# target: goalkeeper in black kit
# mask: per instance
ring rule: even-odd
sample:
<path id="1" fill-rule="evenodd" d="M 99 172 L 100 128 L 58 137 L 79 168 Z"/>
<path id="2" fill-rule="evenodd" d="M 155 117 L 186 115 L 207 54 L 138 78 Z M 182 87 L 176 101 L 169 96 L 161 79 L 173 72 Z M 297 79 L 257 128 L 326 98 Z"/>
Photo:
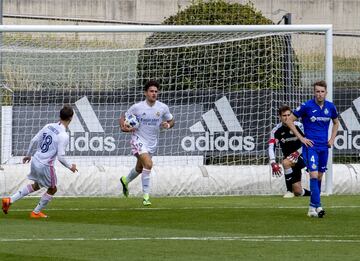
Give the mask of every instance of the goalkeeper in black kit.
<path id="1" fill-rule="evenodd" d="M 287 118 L 292 114 L 290 107 L 286 105 L 284 105 L 279 108 L 278 113 L 280 121 L 272 130 L 270 135 L 268 152 L 269 152 L 270 163 L 272 168 L 272 175 L 279 178 L 282 174 L 282 170 L 280 166 L 276 161 L 275 150 L 276 146 L 279 144 L 283 155 L 283 159 L 282 163 L 284 170 L 287 193 L 283 196 L 286 198 L 290 198 L 296 196 L 310 196 L 310 191 L 302 188 L 301 181 L 302 170 L 305 166 L 301 153 L 302 147 L 302 143 L 292 132 L 286 124 Z M 298 131 L 303 135 L 303 125 L 299 122 L 295 122 L 295 125 Z"/>

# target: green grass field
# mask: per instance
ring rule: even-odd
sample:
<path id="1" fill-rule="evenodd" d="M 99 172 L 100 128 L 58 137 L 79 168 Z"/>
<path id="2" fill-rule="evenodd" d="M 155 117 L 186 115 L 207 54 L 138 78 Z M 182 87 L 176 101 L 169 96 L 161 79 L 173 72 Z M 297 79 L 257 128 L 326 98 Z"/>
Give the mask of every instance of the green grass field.
<path id="1" fill-rule="evenodd" d="M 29 198 L 17 202 L 11 207 L 8 215 L 0 214 L 0 260 L 176 260 L 342 260 L 360 260 L 360 196 L 331 196 L 322 198 L 327 214 L 323 219 L 306 217 L 309 198 L 284 199 L 280 196 L 241 196 L 236 197 L 152 198 L 153 205 L 147 208 L 142 207 L 140 198 L 55 198 L 44 212 L 50 216 L 44 220 L 29 220 L 29 214 L 37 202 L 38 198 Z"/>

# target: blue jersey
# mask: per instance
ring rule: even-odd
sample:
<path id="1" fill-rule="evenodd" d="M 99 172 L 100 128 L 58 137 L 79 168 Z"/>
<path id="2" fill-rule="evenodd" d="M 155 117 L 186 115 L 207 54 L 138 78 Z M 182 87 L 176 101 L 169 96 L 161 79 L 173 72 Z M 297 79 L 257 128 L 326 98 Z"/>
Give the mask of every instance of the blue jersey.
<path id="1" fill-rule="evenodd" d="M 328 140 L 328 132 L 329 126 L 331 119 L 337 119 L 338 115 L 337 109 L 333 103 L 325 100 L 322 108 L 317 104 L 314 99 L 306 101 L 299 106 L 293 113 L 297 118 L 302 118 L 302 122 L 304 127 L 305 137 L 313 141 L 315 147 L 322 148 L 327 148 Z"/>

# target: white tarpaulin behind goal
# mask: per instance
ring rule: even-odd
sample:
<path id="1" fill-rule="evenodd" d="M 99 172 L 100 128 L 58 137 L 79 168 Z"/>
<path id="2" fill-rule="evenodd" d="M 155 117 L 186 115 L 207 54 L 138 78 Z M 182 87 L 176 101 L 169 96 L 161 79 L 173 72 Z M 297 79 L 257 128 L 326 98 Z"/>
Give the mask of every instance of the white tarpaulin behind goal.
<path id="1" fill-rule="evenodd" d="M 181 196 L 236 195 L 281 195 L 286 192 L 284 177 L 276 178 L 271 177 L 268 166 L 230 166 L 182 167 L 180 175 L 179 171 L 179 167 L 155 167 L 151 173 L 152 177 L 152 196 Z M 57 174 L 59 182 L 57 196 L 109 196 L 122 197 L 122 189 L 119 181 L 119 177 L 122 173 L 126 173 L 131 169 L 127 167 L 109 167 L 101 168 L 97 166 L 83 167 L 79 169 L 79 173 L 73 174 L 59 164 Z M 334 173 L 335 171 L 333 193 L 336 194 L 356 194 L 360 193 L 360 164 L 334 164 Z M 0 195 L 4 196 L 16 192 L 19 187 L 25 186 L 29 182 L 26 178 L 29 168 L 29 164 L 14 167 L 10 165 L 4 166 L 4 171 L 0 171 Z M 141 185 L 141 179 L 135 179 L 129 186 L 130 196 L 142 196 Z M 302 186 L 308 189 L 309 180 L 307 175 L 303 175 Z M 34 195 L 41 195 L 42 190 Z"/>
<path id="2" fill-rule="evenodd" d="M 171 166 L 170 176 L 175 177 L 183 174 L 183 168 L 196 172 L 200 166 L 219 167 L 226 173 L 235 168 L 230 180 L 236 184 L 247 179 L 246 169 L 253 170 L 259 168 L 268 173 L 267 143 L 270 131 L 278 121 L 276 111 L 280 104 L 286 103 L 294 107 L 312 96 L 311 85 L 315 80 L 326 79 L 329 86 L 329 99 L 332 97 L 332 85 L 331 26 L 280 26 L 0 26 L 3 33 L 0 39 L 2 70 L 2 143 L 1 162 L 4 166 L 3 175 L 12 175 L 6 171 L 18 172 L 16 167 L 24 171 L 23 166 L 15 165 L 26 152 L 29 142 L 41 127 L 57 120 L 59 110 L 65 102 L 74 106 L 75 116 L 69 127 L 70 142 L 68 150 L 69 160 L 78 164 L 83 170 L 80 175 L 91 178 L 92 170 L 103 169 L 98 175 L 118 175 L 126 175 L 134 160 L 130 154 L 129 134 L 120 132 L 118 121 L 121 114 L 134 103 L 143 100 L 142 86 L 150 79 L 157 79 L 161 84 L 160 100 L 168 104 L 177 124 L 173 129 L 160 131 L 158 151 L 155 157 L 155 171 Z M 239 194 L 252 193 L 252 188 L 244 186 L 226 192 L 228 185 L 217 189 L 220 194 Z M 326 190 L 331 193 L 331 182 L 326 184 Z M 267 188 L 260 185 L 259 191 L 268 192 Z M 110 189 L 100 188 L 106 191 L 113 191 L 110 184 L 106 182 Z M 7 193 L 11 188 L 6 187 L 0 192 Z M 176 179 L 168 179 L 169 182 L 176 184 Z M 190 189 L 188 195 L 195 193 Z M 168 194 L 164 190 L 160 194 Z"/>

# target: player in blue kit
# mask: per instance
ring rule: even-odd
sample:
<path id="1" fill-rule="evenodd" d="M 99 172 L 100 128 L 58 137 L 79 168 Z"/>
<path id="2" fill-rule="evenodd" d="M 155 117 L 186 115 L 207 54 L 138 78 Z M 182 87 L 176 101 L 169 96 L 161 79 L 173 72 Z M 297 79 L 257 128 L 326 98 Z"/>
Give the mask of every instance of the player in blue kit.
<path id="1" fill-rule="evenodd" d="M 325 211 L 322 207 L 320 197 L 321 185 L 321 181 L 326 169 L 328 158 L 328 149 L 333 146 L 337 131 L 339 127 L 338 113 L 335 105 L 331 102 L 326 100 L 325 98 L 327 94 L 327 86 L 325 81 L 318 81 L 313 84 L 314 90 L 314 99 L 309 100 L 299 106 L 288 119 L 287 124 L 291 130 L 299 139 L 303 144 L 303 148 L 302 153 L 308 170 L 310 174 L 310 192 L 311 190 L 310 204 L 308 212 L 308 217 L 317 217 L 321 218 L 325 215 Z M 305 137 L 300 134 L 294 124 L 294 122 L 297 118 L 301 118 L 304 127 Z M 328 133 L 330 122 L 331 120 L 333 123 L 330 140 L 328 138 Z"/>

